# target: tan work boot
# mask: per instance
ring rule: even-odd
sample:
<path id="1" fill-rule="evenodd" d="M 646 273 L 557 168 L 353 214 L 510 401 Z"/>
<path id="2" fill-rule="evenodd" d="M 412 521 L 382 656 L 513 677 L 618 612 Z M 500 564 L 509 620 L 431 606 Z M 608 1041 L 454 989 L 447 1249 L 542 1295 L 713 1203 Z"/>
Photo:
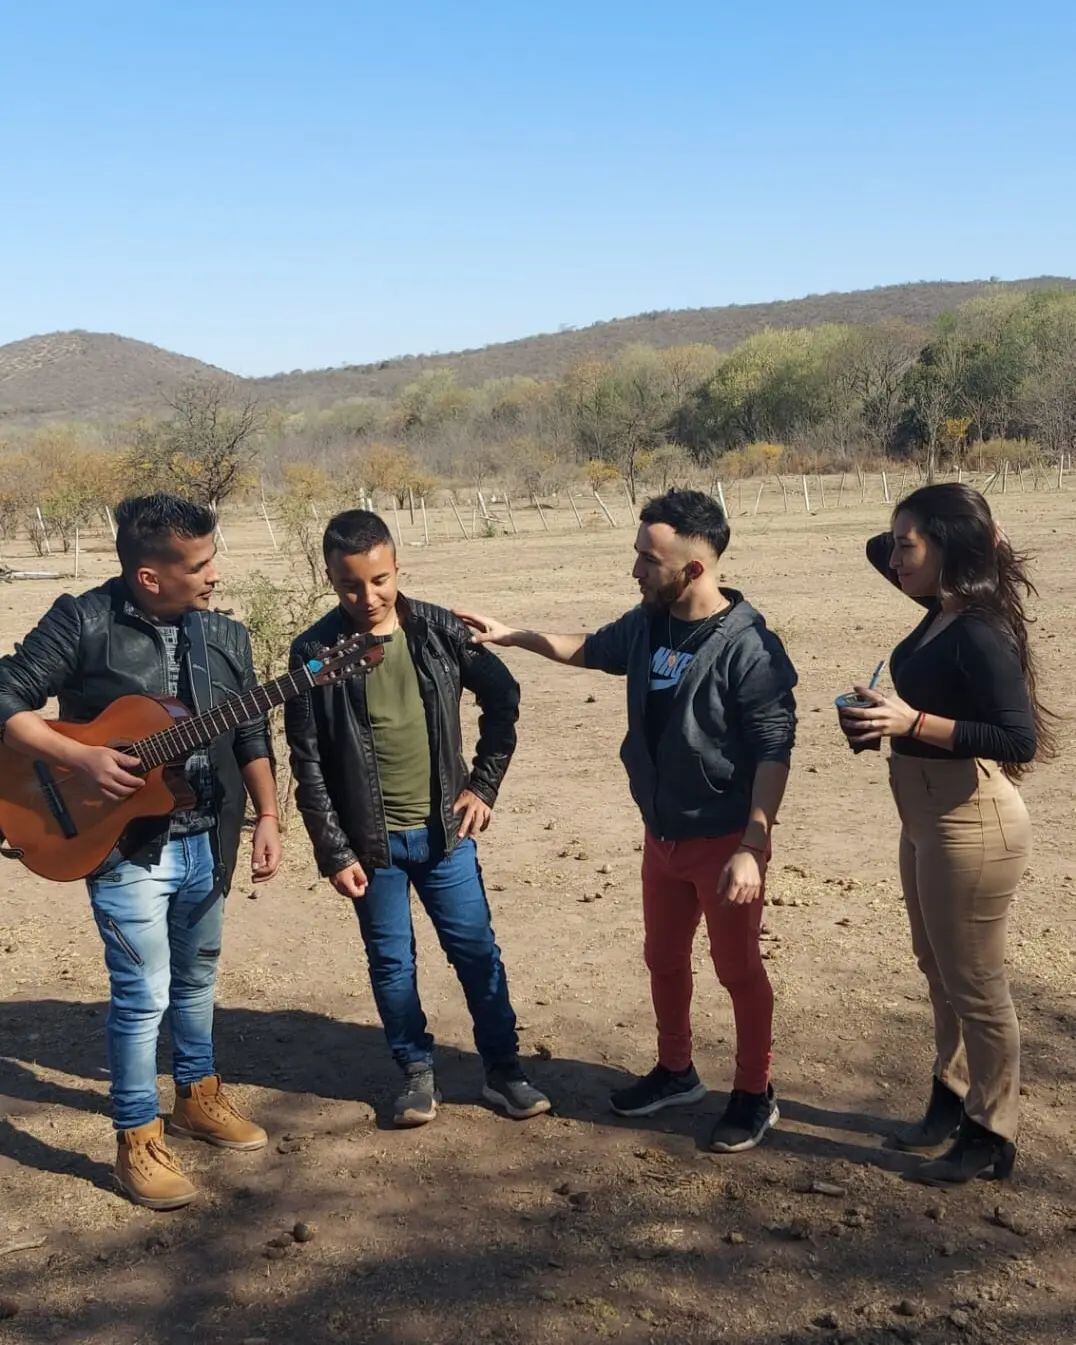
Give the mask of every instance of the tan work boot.
<path id="1" fill-rule="evenodd" d="M 117 1132 L 117 1157 L 114 1173 L 115 1182 L 133 1203 L 155 1210 L 168 1210 L 185 1206 L 197 1195 L 196 1189 L 183 1175 L 175 1158 L 164 1142 L 164 1124 L 161 1117 L 143 1126 Z"/>
<path id="2" fill-rule="evenodd" d="M 266 1131 L 245 1117 L 224 1092 L 219 1075 L 211 1075 L 189 1085 L 177 1085 L 174 1108 L 167 1126 L 169 1133 L 187 1138 L 203 1140 L 219 1147 L 246 1151 L 264 1148 L 268 1141 Z"/>

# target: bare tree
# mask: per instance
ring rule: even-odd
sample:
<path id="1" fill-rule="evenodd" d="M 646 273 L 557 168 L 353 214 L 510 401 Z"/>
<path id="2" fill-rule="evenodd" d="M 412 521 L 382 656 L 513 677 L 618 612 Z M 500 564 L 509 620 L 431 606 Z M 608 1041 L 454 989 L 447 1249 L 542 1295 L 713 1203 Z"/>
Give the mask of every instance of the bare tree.
<path id="1" fill-rule="evenodd" d="M 216 507 L 244 485 L 259 451 L 258 434 L 264 418 L 256 398 L 241 391 L 238 383 L 220 379 L 194 378 L 181 385 L 167 401 L 173 415 L 161 424 L 142 424 L 136 428 L 134 445 L 127 455 L 128 476 L 144 489 L 148 486 L 170 489 L 200 503 Z"/>
<path id="2" fill-rule="evenodd" d="M 925 340 L 923 333 L 901 321 L 889 321 L 851 330 L 835 361 L 835 377 L 838 383 L 843 383 L 857 405 L 862 428 L 877 452 L 884 454 L 891 449 L 896 430 L 906 406 L 906 377 L 918 359 Z"/>

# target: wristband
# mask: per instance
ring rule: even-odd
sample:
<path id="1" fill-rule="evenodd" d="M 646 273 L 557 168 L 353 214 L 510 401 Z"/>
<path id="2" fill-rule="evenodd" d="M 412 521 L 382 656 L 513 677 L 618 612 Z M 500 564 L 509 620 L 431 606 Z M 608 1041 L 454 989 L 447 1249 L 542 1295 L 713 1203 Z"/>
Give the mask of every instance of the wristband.
<path id="1" fill-rule="evenodd" d="M 768 860 L 769 853 L 766 848 L 751 845 L 745 842 L 740 842 L 738 849 L 748 851 Z"/>
<path id="2" fill-rule="evenodd" d="M 271 819 L 279 821 L 279 813 L 266 812 L 264 813 L 260 813 L 256 815 L 256 821 L 259 821 L 267 819 Z"/>
<path id="3" fill-rule="evenodd" d="M 926 718 L 926 711 L 920 711 L 917 716 L 910 731 L 909 736 L 913 738 L 918 738 L 920 732 Z"/>

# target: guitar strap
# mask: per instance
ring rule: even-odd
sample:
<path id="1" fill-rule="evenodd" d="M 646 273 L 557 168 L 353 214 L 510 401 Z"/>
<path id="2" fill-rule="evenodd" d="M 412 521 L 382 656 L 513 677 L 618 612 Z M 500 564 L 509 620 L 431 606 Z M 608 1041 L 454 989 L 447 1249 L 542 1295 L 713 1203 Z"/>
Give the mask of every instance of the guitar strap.
<path id="1" fill-rule="evenodd" d="M 194 712 L 199 715 L 212 707 L 212 685 L 209 666 L 209 658 L 203 613 L 199 611 L 190 611 L 183 618 L 182 627 L 185 638 L 187 671 Z"/>
<path id="2" fill-rule="evenodd" d="M 213 691 L 209 665 L 209 658 L 203 612 L 190 610 L 183 618 L 181 625 L 185 648 L 184 657 L 187 675 L 187 680 L 195 714 L 200 714 L 211 708 Z M 206 898 L 195 906 L 191 913 L 188 926 L 192 928 L 221 895 L 219 880 L 215 879 L 212 889 Z"/>

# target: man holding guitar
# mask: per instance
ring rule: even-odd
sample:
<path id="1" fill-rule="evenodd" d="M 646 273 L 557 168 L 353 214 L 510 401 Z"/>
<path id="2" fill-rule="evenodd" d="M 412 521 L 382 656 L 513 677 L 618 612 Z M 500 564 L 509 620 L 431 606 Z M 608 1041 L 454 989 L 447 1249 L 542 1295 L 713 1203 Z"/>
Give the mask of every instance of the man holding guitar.
<path id="1" fill-rule="evenodd" d="M 256 884 L 272 878 L 282 860 L 274 772 L 264 713 L 246 721 L 217 709 L 220 736 L 188 734 L 172 795 L 150 807 L 149 767 L 178 759 L 165 731 L 138 738 L 144 759 L 118 747 L 69 736 L 124 697 L 170 697 L 176 724 L 188 709 L 204 713 L 255 687 L 249 637 L 242 625 L 208 608 L 220 578 L 215 564 L 214 512 L 166 493 L 124 500 L 115 512 L 121 576 L 77 597 L 63 594 L 12 655 L 0 660 L 0 727 L 4 751 L 32 759 L 33 775 L 54 816 L 56 852 L 90 832 L 94 812 L 138 818 L 123 830 L 119 846 L 87 877 L 92 908 L 104 945 L 111 990 L 107 1029 L 113 1120 L 119 1143 L 114 1177 L 133 1202 L 159 1210 L 184 1206 L 197 1194 L 163 1140 L 164 1122 L 158 1113 L 157 1036 L 165 1009 L 170 1017 L 176 1097 L 169 1132 L 231 1149 L 254 1150 L 267 1144 L 266 1131 L 241 1115 L 215 1073 L 212 1033 L 214 991 L 220 952 L 224 901 L 236 863 L 246 793 L 257 811 L 250 874 Z M 56 695 L 65 732 L 58 732 L 35 712 Z M 6 822 L 9 846 L 22 858 L 12 825 Z"/>

